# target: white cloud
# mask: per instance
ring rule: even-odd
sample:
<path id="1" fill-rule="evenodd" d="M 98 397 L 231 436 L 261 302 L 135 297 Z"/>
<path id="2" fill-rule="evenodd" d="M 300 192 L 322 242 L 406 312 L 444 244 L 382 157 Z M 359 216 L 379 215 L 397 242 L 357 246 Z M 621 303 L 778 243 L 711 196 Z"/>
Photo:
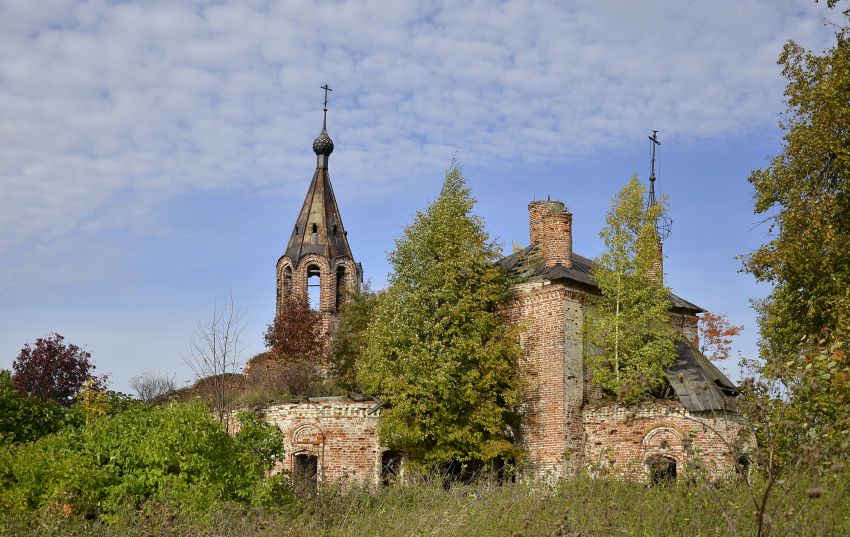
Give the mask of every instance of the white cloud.
<path id="1" fill-rule="evenodd" d="M 821 46 L 829 35 L 817 18 L 822 6 L 788 1 L 648 2 L 483 2 L 391 2 L 356 0 L 339 2 L 148 2 L 140 3 L 33 1 L 0 2 L 0 230 L 0 254 L 11 256 L 36 243 L 48 258 L 51 244 L 112 227 L 145 228 L 152 207 L 185 190 L 256 186 L 305 180 L 285 170 L 309 168 L 309 144 L 318 129 L 321 82 L 332 83 L 331 134 L 346 150 L 338 152 L 336 165 L 351 175 L 367 176 L 376 192 L 400 180 L 397 170 L 442 160 L 459 148 L 467 161 L 488 162 L 567 158 L 605 148 L 616 148 L 652 127 L 663 126 L 666 135 L 703 140 L 746 132 L 774 124 L 783 86 L 774 62 L 784 41 L 792 36 L 811 46 Z M 389 153 L 397 160 L 393 167 L 380 166 Z"/>

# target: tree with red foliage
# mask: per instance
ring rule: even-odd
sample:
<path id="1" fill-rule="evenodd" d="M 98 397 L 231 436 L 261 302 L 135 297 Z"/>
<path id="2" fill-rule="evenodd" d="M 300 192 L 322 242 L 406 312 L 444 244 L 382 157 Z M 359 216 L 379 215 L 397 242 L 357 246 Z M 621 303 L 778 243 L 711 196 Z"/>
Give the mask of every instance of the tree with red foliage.
<path id="1" fill-rule="evenodd" d="M 700 344 L 700 351 L 707 356 L 714 360 L 721 361 L 727 359 L 731 350 L 732 338 L 740 334 L 743 329 L 743 325 L 734 325 L 728 321 L 726 314 L 716 314 L 709 312 L 704 312 L 698 321 L 698 325 Z"/>
<path id="2" fill-rule="evenodd" d="M 320 314 L 310 308 L 305 296 L 294 294 L 284 300 L 279 314 L 267 329 L 264 339 L 270 351 L 262 356 L 264 364 L 250 364 L 257 374 L 266 377 L 263 381 L 273 383 L 295 395 L 304 395 L 327 368 L 327 357 L 329 348 L 327 344 Z"/>
<path id="3" fill-rule="evenodd" d="M 96 378 L 92 375 L 95 367 L 91 360 L 91 354 L 76 345 L 64 342 L 64 337 L 57 332 L 44 338 L 38 338 L 33 346 L 26 343 L 13 363 L 12 381 L 18 392 L 32 395 L 41 399 L 55 401 L 65 406 L 70 406 L 83 387 L 87 379 L 92 378 L 99 384 L 104 384 L 106 377 Z"/>

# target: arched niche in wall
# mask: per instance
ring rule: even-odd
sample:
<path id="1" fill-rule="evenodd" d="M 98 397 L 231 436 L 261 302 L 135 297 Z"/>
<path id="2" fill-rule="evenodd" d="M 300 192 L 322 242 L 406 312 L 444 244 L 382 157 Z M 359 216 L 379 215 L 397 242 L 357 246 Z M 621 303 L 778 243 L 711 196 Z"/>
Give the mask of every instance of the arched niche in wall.
<path id="1" fill-rule="evenodd" d="M 288 297 L 292 295 L 293 275 L 293 271 L 291 266 L 287 265 L 283 271 L 283 288 L 284 296 Z"/>

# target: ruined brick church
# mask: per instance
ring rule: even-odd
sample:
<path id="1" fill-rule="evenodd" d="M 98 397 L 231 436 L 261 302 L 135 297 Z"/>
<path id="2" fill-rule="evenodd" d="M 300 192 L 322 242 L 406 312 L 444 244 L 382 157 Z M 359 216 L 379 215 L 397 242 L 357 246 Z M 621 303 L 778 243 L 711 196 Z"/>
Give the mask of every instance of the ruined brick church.
<path id="1" fill-rule="evenodd" d="M 573 216 L 561 201 L 534 201 L 529 204 L 529 246 L 500 261 L 504 269 L 519 277 L 509 309 L 511 320 L 525 327 L 520 342 L 524 352 L 523 426 L 517 438 L 526 455 L 516 466 L 517 478 L 553 478 L 583 469 L 641 479 L 684 475 L 692 463 L 726 473 L 742 461 L 734 461 L 727 446 L 737 440 L 742 422 L 735 409 L 735 387 L 697 348 L 697 320 L 702 308 L 672 294 L 669 316 L 684 337 L 677 345 L 678 359 L 667 369 L 667 392 L 636 407 L 626 408 L 606 398 L 592 383 L 584 359 L 582 331 L 585 304 L 598 291 L 591 274 L 592 261 L 572 251 Z M 377 423 L 381 415 L 381 403 L 370 397 L 322 397 L 264 407 L 260 411 L 266 420 L 279 426 L 285 436 L 286 459 L 281 467 L 317 482 L 375 484 L 403 470 L 403 454 L 386 449 L 377 436 Z M 331 334 L 347 290 L 362 283 L 362 269 L 353 256 L 331 183 L 328 166 L 334 145 L 327 131 L 327 106 L 322 131 L 312 144 L 318 163 L 284 253 L 277 262 L 277 315 L 287 315 L 282 300 L 291 293 L 317 294 L 314 304 Z"/>

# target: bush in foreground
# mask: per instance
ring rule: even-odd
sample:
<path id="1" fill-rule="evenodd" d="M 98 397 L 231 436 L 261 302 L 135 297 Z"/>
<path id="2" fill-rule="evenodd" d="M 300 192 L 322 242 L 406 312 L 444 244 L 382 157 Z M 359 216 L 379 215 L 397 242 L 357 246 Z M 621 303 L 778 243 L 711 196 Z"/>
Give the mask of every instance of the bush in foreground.
<path id="1" fill-rule="evenodd" d="M 234 436 L 226 434 L 220 423 L 201 405 L 173 404 L 161 407 L 139 405 L 117 414 L 105 416 L 82 429 L 66 429 L 59 433 L 46 436 L 32 443 L 12 445 L 0 450 L 0 509 L 15 511 L 39 510 L 106 518 L 128 508 L 134 509 L 151 500 L 162 501 L 189 511 L 206 510 L 220 501 L 233 500 L 249 503 L 270 503 L 283 496 L 278 478 L 265 479 L 265 474 L 282 454 L 281 431 L 249 414 L 240 415 L 242 430 Z"/>

